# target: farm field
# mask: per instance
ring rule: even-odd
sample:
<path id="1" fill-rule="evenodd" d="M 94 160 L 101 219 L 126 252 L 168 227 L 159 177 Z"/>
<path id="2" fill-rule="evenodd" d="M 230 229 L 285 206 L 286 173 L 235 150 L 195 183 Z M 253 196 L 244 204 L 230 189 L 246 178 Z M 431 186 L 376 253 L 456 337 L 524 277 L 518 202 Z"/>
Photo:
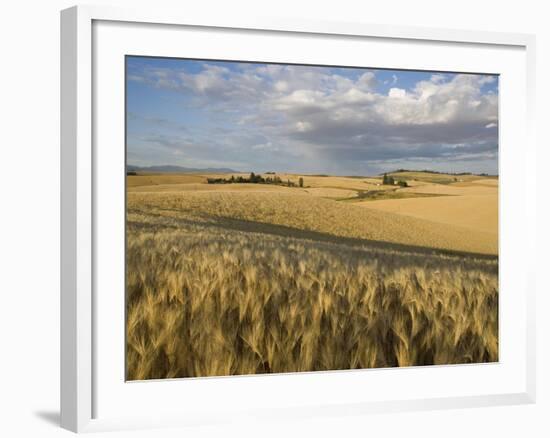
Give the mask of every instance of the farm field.
<path id="1" fill-rule="evenodd" d="M 473 230 L 492 234 L 496 243 L 498 231 L 498 218 L 495 213 L 498 209 L 498 199 L 496 194 L 483 196 L 470 195 L 448 196 L 421 198 L 391 199 L 380 201 L 366 201 L 359 204 L 369 208 L 427 220 L 439 223 L 463 227 Z"/>
<path id="2" fill-rule="evenodd" d="M 364 67 L 309 65 L 129 55 L 125 57 L 126 235 L 126 379 L 137 380 L 461 364 L 498 362 L 499 358 L 499 76 L 492 74 L 437 72 Z"/>
<path id="3" fill-rule="evenodd" d="M 245 177 L 249 174 L 148 174 L 127 176 L 127 376 L 129 380 L 385 367 L 498 361 L 498 179 L 475 175 L 459 176 L 410 172 L 394 177 L 408 180 L 409 187 L 383 185 L 381 177 L 356 177 L 280 174 L 281 184 L 230 183 L 208 184 L 210 178 Z"/>
<path id="4" fill-rule="evenodd" d="M 498 237 L 498 180 L 488 179 L 474 180 L 470 182 L 460 182 L 443 185 L 430 183 L 408 188 L 402 188 L 395 191 L 399 193 L 406 193 L 413 197 L 406 199 L 389 199 L 381 201 L 361 202 L 360 205 L 373 209 L 427 220 L 443 224 L 453 225 L 467 228 L 473 231 L 479 231 L 491 234 L 496 245 Z M 441 196 L 419 197 L 414 197 L 415 194 L 428 194 Z"/>

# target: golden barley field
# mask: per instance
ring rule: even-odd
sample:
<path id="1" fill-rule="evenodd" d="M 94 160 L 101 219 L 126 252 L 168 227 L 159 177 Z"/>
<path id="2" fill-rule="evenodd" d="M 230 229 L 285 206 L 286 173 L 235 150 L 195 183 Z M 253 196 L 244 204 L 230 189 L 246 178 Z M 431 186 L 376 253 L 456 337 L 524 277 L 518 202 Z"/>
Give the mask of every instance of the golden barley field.
<path id="1" fill-rule="evenodd" d="M 379 210 L 432 221 L 443 224 L 448 224 L 463 227 L 476 232 L 484 232 L 492 235 L 492 239 L 496 247 L 498 236 L 498 217 L 495 213 L 498 209 L 498 198 L 491 194 L 486 195 L 471 195 L 412 198 L 404 199 L 390 199 L 380 201 L 364 202 L 360 205 Z"/>
<path id="2" fill-rule="evenodd" d="M 498 362 L 498 239 L 492 225 L 498 216 L 497 203 L 487 203 L 487 225 L 442 219 L 434 212 L 429 218 L 385 210 L 377 204 L 411 201 L 449 200 L 474 196 L 466 190 L 492 189 L 496 198 L 498 185 L 483 182 L 479 175 L 466 187 L 454 187 L 467 192 L 453 195 L 437 193 L 440 187 L 451 187 L 466 181 L 417 181 L 416 187 L 433 186 L 433 197 L 365 201 L 357 197 L 366 186 L 378 191 L 378 179 L 313 176 L 304 175 L 304 187 L 269 186 L 258 184 L 211 185 L 196 179 L 210 175 L 183 175 L 174 179 L 139 180 L 150 176 L 128 176 L 127 211 L 126 296 L 127 380 L 135 380 L 429 365 Z M 451 215 L 464 215 L 463 209 L 454 209 Z"/>

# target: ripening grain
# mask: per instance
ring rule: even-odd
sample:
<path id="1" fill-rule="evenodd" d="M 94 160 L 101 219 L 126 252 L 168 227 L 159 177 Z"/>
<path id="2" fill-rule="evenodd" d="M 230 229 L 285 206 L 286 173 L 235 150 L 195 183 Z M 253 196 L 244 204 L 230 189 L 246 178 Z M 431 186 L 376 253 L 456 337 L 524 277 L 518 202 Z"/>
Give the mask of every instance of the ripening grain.
<path id="1" fill-rule="evenodd" d="M 186 222 L 203 223 L 247 231 L 255 230 L 303 235 L 309 232 L 309 237 L 336 240 L 340 238 L 359 239 L 448 250 L 487 254 L 497 254 L 498 247 L 494 234 L 451 225 L 438 223 L 368 208 L 367 202 L 364 206 L 315 197 L 296 189 L 289 189 L 290 192 L 275 191 L 271 192 L 249 191 L 245 192 L 217 191 L 210 192 L 186 191 L 175 193 L 128 193 L 128 211 L 135 213 L 142 213 L 147 221 L 157 217 L 171 218 Z M 179 226 L 177 220 L 174 226 Z"/>
<path id="2" fill-rule="evenodd" d="M 131 380 L 159 378 L 228 375 L 498 361 L 498 259 L 490 255 L 468 255 L 445 253 L 406 242 L 406 230 L 423 231 L 422 221 L 411 219 L 305 195 L 234 193 L 129 193 L 127 232 L 127 378 Z M 384 241 L 376 237 L 392 237 L 394 241 Z"/>
<path id="3" fill-rule="evenodd" d="M 195 184 L 201 184 L 206 182 L 206 177 L 194 174 L 165 174 L 143 173 L 145 174 L 133 175 L 128 175 L 126 178 L 128 188 L 139 187 L 153 187 L 160 185 Z"/>
<path id="4" fill-rule="evenodd" d="M 387 212 L 400 214 L 445 224 L 453 225 L 492 234 L 495 246 L 498 240 L 498 197 L 496 193 L 491 195 L 472 195 L 431 197 L 375 201 L 358 203 L 358 205 Z"/>

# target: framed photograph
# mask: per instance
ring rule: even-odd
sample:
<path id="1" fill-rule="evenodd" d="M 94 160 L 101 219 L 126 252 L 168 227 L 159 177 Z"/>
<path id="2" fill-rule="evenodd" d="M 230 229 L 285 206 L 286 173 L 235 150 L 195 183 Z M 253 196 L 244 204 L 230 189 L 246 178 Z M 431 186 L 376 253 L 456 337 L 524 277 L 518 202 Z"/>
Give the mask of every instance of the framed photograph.
<path id="1" fill-rule="evenodd" d="M 75 432 L 215 423 L 251 418 L 270 419 L 527 403 L 535 400 L 533 269 L 535 226 L 535 147 L 532 135 L 534 80 L 534 37 L 527 35 L 269 19 L 235 22 L 155 10 L 141 11 L 78 6 L 61 13 L 62 93 L 62 322 L 62 426 Z"/>

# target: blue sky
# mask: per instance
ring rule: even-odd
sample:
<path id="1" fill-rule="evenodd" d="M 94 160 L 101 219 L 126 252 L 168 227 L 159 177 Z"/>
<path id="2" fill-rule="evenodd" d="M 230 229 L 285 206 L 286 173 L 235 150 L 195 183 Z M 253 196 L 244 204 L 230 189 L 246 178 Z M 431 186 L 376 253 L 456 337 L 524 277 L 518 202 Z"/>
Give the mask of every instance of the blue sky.
<path id="1" fill-rule="evenodd" d="M 326 173 L 345 175 L 369 175 L 400 168 L 425 169 L 457 172 L 498 173 L 498 77 L 487 75 L 310 66 L 136 57 L 127 57 L 127 164 L 143 166 L 169 164 L 195 168 L 226 167 L 241 171 L 266 172 Z"/>

